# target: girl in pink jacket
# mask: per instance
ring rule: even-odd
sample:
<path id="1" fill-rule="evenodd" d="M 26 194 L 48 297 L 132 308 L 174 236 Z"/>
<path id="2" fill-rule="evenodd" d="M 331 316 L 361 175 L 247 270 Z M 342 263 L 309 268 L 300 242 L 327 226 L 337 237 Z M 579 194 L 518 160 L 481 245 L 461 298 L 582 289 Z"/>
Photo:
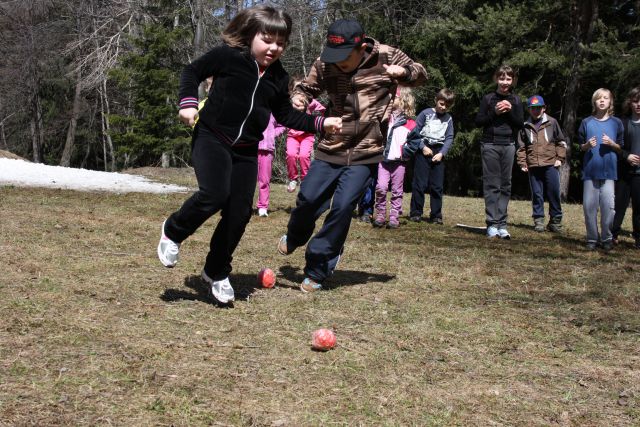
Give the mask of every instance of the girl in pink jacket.
<path id="1" fill-rule="evenodd" d="M 270 189 L 270 183 L 272 172 L 272 165 L 275 149 L 275 139 L 284 132 L 286 128 L 277 123 L 273 115 L 271 115 L 267 127 L 263 133 L 263 137 L 258 146 L 258 173 L 257 177 L 259 190 L 258 200 L 256 205 L 259 217 L 268 217 L 268 212 Z"/>
<path id="2" fill-rule="evenodd" d="M 315 134 L 291 129 L 287 133 L 286 152 L 286 162 L 289 182 L 287 188 L 287 192 L 295 192 L 299 180 L 301 183 L 307 173 L 310 165 L 312 152 L 315 138 Z M 306 112 L 309 114 L 316 112 L 320 114 L 324 113 L 325 108 L 321 103 L 313 98 L 307 107 Z M 292 78 L 290 92 L 292 91 L 292 87 L 302 80 Z M 298 174 L 298 161 L 300 165 L 300 171 Z"/>

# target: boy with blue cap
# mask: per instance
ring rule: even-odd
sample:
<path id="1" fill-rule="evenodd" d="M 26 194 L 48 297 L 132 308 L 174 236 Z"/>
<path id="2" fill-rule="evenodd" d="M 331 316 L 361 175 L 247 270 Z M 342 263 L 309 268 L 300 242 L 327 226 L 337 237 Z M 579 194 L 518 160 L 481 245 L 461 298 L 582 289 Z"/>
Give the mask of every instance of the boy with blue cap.
<path id="1" fill-rule="evenodd" d="M 534 95 L 527 100 L 527 107 L 530 117 L 525 121 L 524 126 L 518 134 L 517 162 L 522 171 L 528 173 L 532 197 L 533 218 L 535 231 L 544 232 L 544 200 L 545 194 L 549 202 L 549 211 L 550 219 L 546 229 L 553 232 L 562 232 L 562 212 L 560 200 L 560 181 L 559 168 L 565 160 L 567 147 L 563 133 L 557 121 L 546 113 L 546 105 L 541 95 Z"/>

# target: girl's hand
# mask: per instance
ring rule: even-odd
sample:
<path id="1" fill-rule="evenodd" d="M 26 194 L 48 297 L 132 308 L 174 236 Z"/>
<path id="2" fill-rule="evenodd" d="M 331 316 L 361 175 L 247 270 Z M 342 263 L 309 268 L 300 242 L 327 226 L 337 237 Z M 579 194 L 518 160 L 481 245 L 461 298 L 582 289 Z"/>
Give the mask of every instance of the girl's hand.
<path id="1" fill-rule="evenodd" d="M 433 154 L 432 161 L 433 163 L 437 163 L 441 161 L 443 157 L 442 153 L 438 153 L 434 155 Z"/>
<path id="2" fill-rule="evenodd" d="M 336 134 L 341 132 L 342 126 L 342 118 L 340 117 L 329 117 L 324 120 L 324 125 L 323 125 L 325 132 L 330 133 L 334 133 Z"/>
<path id="3" fill-rule="evenodd" d="M 640 156 L 635 154 L 631 154 L 627 157 L 627 161 L 630 165 L 635 166 L 640 166 Z"/>
<path id="4" fill-rule="evenodd" d="M 429 147 L 425 146 L 422 150 L 423 155 L 428 157 L 433 155 L 433 152 Z"/>
<path id="5" fill-rule="evenodd" d="M 558 168 L 562 165 L 562 161 L 558 160 L 555 160 L 554 165 L 555 168 Z"/>
<path id="6" fill-rule="evenodd" d="M 198 115 L 198 110 L 195 108 L 184 108 L 179 111 L 179 120 L 185 124 L 192 127 L 195 123 L 195 119 Z"/>
<path id="7" fill-rule="evenodd" d="M 495 109 L 496 113 L 500 115 L 501 114 L 505 113 L 511 110 L 511 104 L 510 102 L 506 100 L 502 100 L 497 103 Z"/>
<path id="8" fill-rule="evenodd" d="M 526 173 L 528 173 L 528 167 L 526 166 L 522 167 L 521 166 L 521 170 Z"/>

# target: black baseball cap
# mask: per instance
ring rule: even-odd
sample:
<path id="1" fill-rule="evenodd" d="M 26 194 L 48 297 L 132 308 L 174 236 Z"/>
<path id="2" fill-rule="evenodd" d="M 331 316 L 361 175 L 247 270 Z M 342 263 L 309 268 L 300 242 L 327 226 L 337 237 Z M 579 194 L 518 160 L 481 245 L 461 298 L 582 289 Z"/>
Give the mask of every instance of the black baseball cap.
<path id="1" fill-rule="evenodd" d="M 320 57 L 321 61 L 328 63 L 335 63 L 340 62 L 346 59 L 354 48 L 362 44 L 364 37 L 364 31 L 359 23 L 354 20 L 344 19 L 340 19 L 331 24 L 328 29 L 327 34 L 326 43 Z"/>

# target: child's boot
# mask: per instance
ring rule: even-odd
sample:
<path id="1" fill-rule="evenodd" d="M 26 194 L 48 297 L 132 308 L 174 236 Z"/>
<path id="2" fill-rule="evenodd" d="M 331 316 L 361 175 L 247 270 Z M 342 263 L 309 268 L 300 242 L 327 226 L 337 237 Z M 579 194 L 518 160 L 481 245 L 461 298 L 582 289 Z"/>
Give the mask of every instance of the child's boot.
<path id="1" fill-rule="evenodd" d="M 552 232 L 557 233 L 561 233 L 562 231 L 562 225 L 561 220 L 562 222 L 562 218 L 561 216 L 557 216 L 552 218 L 551 218 L 547 226 L 547 229 Z"/>
<path id="2" fill-rule="evenodd" d="M 544 218 L 542 217 L 537 217 L 535 218 L 534 219 L 534 231 L 539 232 L 544 232 L 545 227 L 544 226 Z"/>

